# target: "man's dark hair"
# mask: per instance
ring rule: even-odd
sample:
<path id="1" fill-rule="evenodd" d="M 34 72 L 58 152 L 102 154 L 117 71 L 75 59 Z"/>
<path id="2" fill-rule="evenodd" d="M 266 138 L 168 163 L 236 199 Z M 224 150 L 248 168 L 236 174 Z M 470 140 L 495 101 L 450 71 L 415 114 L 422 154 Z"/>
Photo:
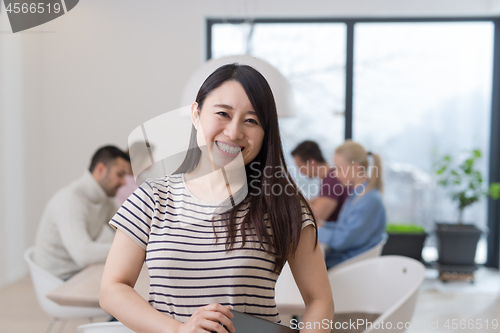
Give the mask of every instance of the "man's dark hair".
<path id="1" fill-rule="evenodd" d="M 122 158 L 130 163 L 130 158 L 128 154 L 118 148 L 114 146 L 108 145 L 110 146 L 105 146 L 98 149 L 93 156 L 90 164 L 89 171 L 92 173 L 98 163 L 100 162 L 104 163 L 107 167 L 111 164 L 118 158 Z"/>
<path id="2" fill-rule="evenodd" d="M 292 156 L 297 156 L 306 162 L 310 159 L 313 159 L 320 163 L 324 163 L 326 162 L 317 143 L 313 141 L 308 140 L 301 143 L 291 152 Z"/>

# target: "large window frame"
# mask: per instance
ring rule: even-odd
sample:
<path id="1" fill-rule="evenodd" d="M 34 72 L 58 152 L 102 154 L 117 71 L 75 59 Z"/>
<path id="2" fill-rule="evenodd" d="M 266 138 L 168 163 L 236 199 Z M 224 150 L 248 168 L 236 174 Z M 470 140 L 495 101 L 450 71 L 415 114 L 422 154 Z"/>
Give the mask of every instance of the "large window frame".
<path id="1" fill-rule="evenodd" d="M 252 19 L 251 23 L 344 23 L 346 27 L 346 54 L 345 87 L 345 139 L 353 138 L 353 103 L 354 49 L 354 29 L 356 23 L 407 23 L 418 22 L 428 23 L 457 22 L 490 22 L 494 24 L 494 33 L 492 87 L 490 136 L 489 182 L 500 182 L 500 126 L 500 94 L 495 94 L 496 91 L 500 91 L 500 17 L 436 17 L 432 18 L 417 17 L 413 18 L 260 18 Z M 488 198 L 487 224 L 489 229 L 487 236 L 488 241 L 486 266 L 499 269 L 500 260 L 500 204 Z M 217 24 L 227 23 L 238 24 L 249 21 L 242 19 L 230 19 L 208 18 L 206 22 L 206 59 L 212 59 L 212 25 Z"/>

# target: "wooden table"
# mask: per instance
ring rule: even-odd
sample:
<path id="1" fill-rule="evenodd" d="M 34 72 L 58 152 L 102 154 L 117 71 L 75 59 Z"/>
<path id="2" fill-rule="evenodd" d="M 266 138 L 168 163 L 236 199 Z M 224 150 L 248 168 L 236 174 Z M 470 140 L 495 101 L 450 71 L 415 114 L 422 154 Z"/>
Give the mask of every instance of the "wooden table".
<path id="1" fill-rule="evenodd" d="M 104 264 L 94 264 L 87 267 L 69 279 L 60 286 L 47 294 L 48 298 L 60 305 L 70 306 L 91 307 L 99 307 L 99 295 L 100 283 L 104 268 Z M 280 312 L 292 315 L 301 315 L 304 310 L 304 304 L 287 263 L 276 284 L 276 302 Z M 149 288 L 149 278 L 146 265 L 144 265 L 137 282 L 136 281 L 135 289 L 144 299 L 148 300 Z"/>
<path id="2" fill-rule="evenodd" d="M 60 305 L 69 306 L 92 307 L 99 307 L 99 295 L 100 283 L 104 268 L 104 264 L 94 264 L 87 267 L 69 279 L 59 287 L 47 294 L 48 298 Z M 293 278 L 288 264 L 286 264 L 276 284 L 276 301 L 280 314 L 285 315 L 302 315 L 305 308 L 302 298 Z M 149 288 L 149 278 L 146 265 L 144 265 L 137 282 L 136 281 L 135 289 L 144 299 L 148 300 Z"/>
<path id="3" fill-rule="evenodd" d="M 73 276 L 56 289 L 47 294 L 48 298 L 61 305 L 71 306 L 92 307 L 99 307 L 99 295 L 100 283 L 104 268 L 104 264 L 94 264 L 87 267 Z M 275 298 L 279 313 L 286 316 L 303 315 L 305 306 L 288 264 L 284 266 L 275 286 Z M 144 265 L 135 286 L 135 290 L 145 299 L 148 300 L 149 292 L 149 277 L 146 264 Z M 322 252 L 324 250 L 322 245 Z"/>
<path id="4" fill-rule="evenodd" d="M 60 305 L 70 306 L 91 307 L 99 307 L 99 295 L 100 283 L 105 265 L 103 264 L 94 264 L 88 266 L 78 273 L 73 276 L 57 288 L 48 293 L 47 297 Z M 144 265 L 136 283 L 135 289 L 143 298 L 147 300 L 149 295 L 149 277 L 146 264 Z"/>

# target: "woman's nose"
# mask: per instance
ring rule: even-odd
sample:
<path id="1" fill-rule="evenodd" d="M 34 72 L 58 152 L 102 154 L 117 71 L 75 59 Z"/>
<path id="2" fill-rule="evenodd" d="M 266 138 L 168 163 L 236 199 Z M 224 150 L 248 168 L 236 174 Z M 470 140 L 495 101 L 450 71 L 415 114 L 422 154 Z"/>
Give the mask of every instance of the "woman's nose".
<path id="1" fill-rule="evenodd" d="M 243 138 L 243 134 L 239 121 L 235 120 L 233 120 L 229 123 L 228 123 L 224 131 L 224 134 L 232 140 L 236 140 L 241 139 Z"/>

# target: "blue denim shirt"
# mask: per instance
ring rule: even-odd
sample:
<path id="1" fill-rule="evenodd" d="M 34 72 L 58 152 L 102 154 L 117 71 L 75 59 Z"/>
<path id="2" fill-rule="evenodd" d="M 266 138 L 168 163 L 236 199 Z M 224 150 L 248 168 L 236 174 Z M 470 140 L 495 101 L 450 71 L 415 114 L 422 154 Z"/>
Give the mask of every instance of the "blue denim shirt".
<path id="1" fill-rule="evenodd" d="M 385 231 L 386 223 L 386 215 L 381 196 L 378 190 L 374 189 L 358 197 L 354 190 L 352 195 L 346 200 L 340 212 L 337 222 L 325 222 L 325 225 L 318 230 L 318 238 L 319 242 L 327 244 L 330 248 L 325 257 L 326 265 L 328 269 L 375 246 L 388 236 Z M 366 188 L 367 181 L 363 184 Z"/>

